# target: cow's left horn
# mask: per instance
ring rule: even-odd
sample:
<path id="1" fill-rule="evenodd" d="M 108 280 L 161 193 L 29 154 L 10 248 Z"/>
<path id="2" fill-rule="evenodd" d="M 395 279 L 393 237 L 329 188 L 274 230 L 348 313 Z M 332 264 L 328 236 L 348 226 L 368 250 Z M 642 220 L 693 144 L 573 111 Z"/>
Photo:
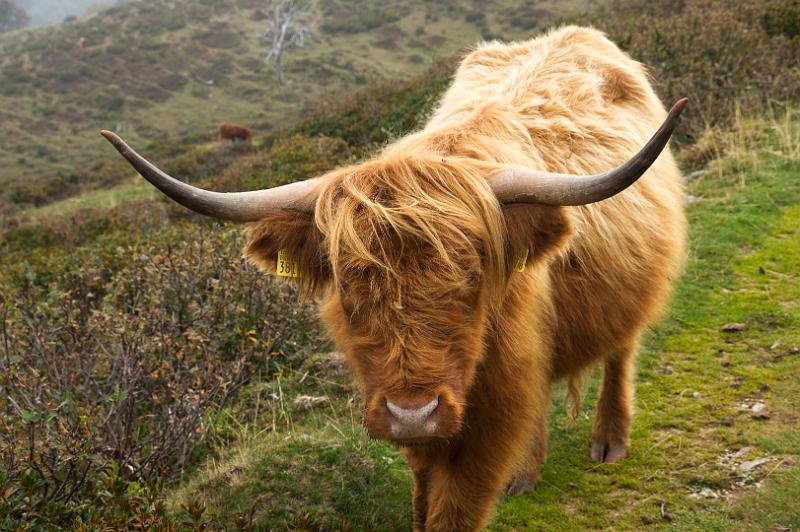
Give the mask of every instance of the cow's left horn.
<path id="1" fill-rule="evenodd" d="M 169 197 L 184 206 L 201 214 L 222 219 L 247 222 L 260 220 L 269 214 L 281 209 L 291 209 L 307 212 L 313 212 L 320 184 L 319 178 L 296 182 L 269 189 L 245 192 L 223 193 L 204 190 L 182 182 L 173 178 L 142 157 L 115 134 L 109 131 L 100 132 L 139 173 L 153 185 Z"/>
<path id="2" fill-rule="evenodd" d="M 669 140 L 681 113 L 688 102 L 688 98 L 683 98 L 674 104 L 663 124 L 643 148 L 623 165 L 604 173 L 586 176 L 543 172 L 522 167 L 513 167 L 504 169 L 489 179 L 490 186 L 501 203 L 527 203 L 572 206 L 589 204 L 609 198 L 622 191 L 635 182 L 655 161 Z"/>

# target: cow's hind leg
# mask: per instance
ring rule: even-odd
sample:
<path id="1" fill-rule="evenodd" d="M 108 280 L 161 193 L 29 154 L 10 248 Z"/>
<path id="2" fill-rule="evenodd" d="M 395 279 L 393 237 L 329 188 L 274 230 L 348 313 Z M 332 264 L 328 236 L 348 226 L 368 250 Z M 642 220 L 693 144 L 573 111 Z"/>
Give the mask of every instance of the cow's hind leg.
<path id="1" fill-rule="evenodd" d="M 601 391 L 597 406 L 595 424 L 592 432 L 591 457 L 596 461 L 608 463 L 616 463 L 626 456 L 633 413 L 633 379 L 635 355 L 638 348 L 638 340 L 626 348 L 617 352 L 605 361 Z"/>

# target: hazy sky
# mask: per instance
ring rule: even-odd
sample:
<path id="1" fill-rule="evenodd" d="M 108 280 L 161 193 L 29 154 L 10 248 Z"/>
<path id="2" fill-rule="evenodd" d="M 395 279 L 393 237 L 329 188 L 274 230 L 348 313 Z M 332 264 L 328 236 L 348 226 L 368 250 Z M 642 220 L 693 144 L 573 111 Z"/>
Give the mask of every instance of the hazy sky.
<path id="1" fill-rule="evenodd" d="M 62 21 L 66 17 L 72 15 L 78 16 L 82 15 L 86 12 L 87 8 L 96 3 L 114 3 L 113 0 L 111 2 L 99 0 L 15 0 L 16 4 L 26 10 L 31 20 L 31 26 L 37 26 L 49 23 Z"/>

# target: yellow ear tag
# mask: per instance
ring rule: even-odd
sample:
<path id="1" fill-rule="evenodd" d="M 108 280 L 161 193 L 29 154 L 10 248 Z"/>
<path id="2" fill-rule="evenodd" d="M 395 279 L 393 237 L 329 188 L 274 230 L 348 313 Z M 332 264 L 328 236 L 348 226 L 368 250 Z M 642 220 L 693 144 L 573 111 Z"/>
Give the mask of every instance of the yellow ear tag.
<path id="1" fill-rule="evenodd" d="M 284 248 L 278 251 L 277 270 L 277 275 L 282 277 L 297 278 L 303 277 L 299 262 L 290 257 L 289 250 Z"/>
<path id="2" fill-rule="evenodd" d="M 525 268 L 527 261 L 529 253 L 529 249 L 527 249 L 515 258 L 513 270 L 516 272 L 523 272 Z"/>

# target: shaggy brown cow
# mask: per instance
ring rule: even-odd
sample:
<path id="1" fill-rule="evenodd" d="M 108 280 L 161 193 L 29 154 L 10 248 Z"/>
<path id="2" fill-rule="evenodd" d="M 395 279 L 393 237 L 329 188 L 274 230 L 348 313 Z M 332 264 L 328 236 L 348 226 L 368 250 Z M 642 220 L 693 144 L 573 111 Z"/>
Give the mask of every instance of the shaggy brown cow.
<path id="1" fill-rule="evenodd" d="M 370 435 L 400 444 L 414 473 L 414 521 L 416 530 L 475 530 L 486 524 L 497 496 L 505 486 L 512 493 L 524 492 L 538 481 L 547 446 L 546 421 L 552 383 L 565 378 L 576 396 L 581 375 L 596 362 L 604 365 L 603 382 L 591 439 L 591 457 L 602 462 L 616 462 L 626 453 L 632 416 L 634 358 L 644 327 L 658 315 L 683 262 L 685 231 L 679 170 L 668 150 L 662 153 L 686 100 L 677 103 L 667 118 L 642 68 L 596 30 L 567 27 L 526 43 L 486 43 L 463 59 L 452 85 L 424 129 L 393 143 L 372 160 L 311 180 L 264 191 L 222 194 L 195 189 L 163 174 L 111 133 L 103 133 L 145 178 L 177 201 L 203 214 L 256 223 L 249 228 L 246 256 L 268 271 L 295 278 L 307 294 L 322 295 L 322 317 L 338 347 L 345 352 L 365 392 L 365 424 Z M 655 128 L 658 133 L 637 153 Z"/>
<path id="2" fill-rule="evenodd" d="M 248 144 L 252 144 L 252 132 L 245 126 L 233 123 L 222 123 L 219 127 L 219 140 L 221 141 L 240 142 Z"/>

